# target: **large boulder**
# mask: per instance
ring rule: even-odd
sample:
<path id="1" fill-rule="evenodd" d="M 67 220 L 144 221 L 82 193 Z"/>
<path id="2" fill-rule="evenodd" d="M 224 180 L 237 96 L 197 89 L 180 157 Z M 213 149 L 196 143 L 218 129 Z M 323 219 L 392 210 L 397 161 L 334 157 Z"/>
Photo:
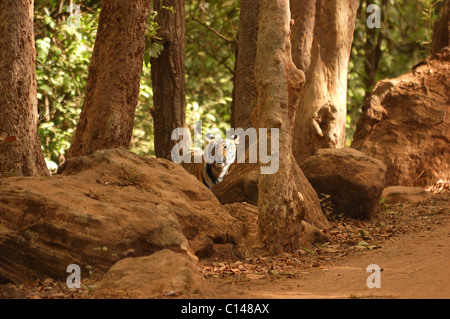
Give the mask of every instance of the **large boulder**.
<path id="1" fill-rule="evenodd" d="M 47 178 L 29 177 L 0 178 L 0 284 L 8 282 L 21 283 L 34 278 L 46 278 L 63 279 L 67 277 L 66 269 L 69 264 L 78 264 L 82 270 L 82 276 L 92 273 L 101 274 L 117 261 L 126 257 L 146 256 L 163 249 L 168 249 L 195 257 L 205 258 L 215 253 L 214 244 L 240 243 L 242 225 L 223 207 L 209 189 L 178 165 L 166 160 L 140 156 L 123 149 L 99 150 L 92 155 L 68 159 L 60 170 L 61 174 Z"/>
<path id="2" fill-rule="evenodd" d="M 379 212 L 380 208 L 381 193 L 384 187 L 384 177 L 386 170 L 386 166 L 380 161 L 370 157 L 356 150 L 348 148 L 342 149 L 321 149 L 317 151 L 315 155 L 311 156 L 302 162 L 300 166 L 312 186 L 319 195 L 330 195 L 333 210 L 333 214 L 342 214 L 345 216 L 353 218 L 369 218 Z"/>
<path id="3" fill-rule="evenodd" d="M 378 82 L 369 98 L 365 102 L 363 106 L 363 113 L 358 123 L 351 147 L 361 151 L 366 154 L 383 161 L 387 165 L 386 186 L 393 186 L 397 185 L 426 187 L 435 184 L 438 180 L 450 180 L 450 76 L 450 47 L 446 47 L 442 51 L 416 66 L 413 70 L 397 78 Z"/>
<path id="4" fill-rule="evenodd" d="M 157 252 L 149 256 L 134 258 L 126 258 L 119 261 L 110 268 L 96 286 L 94 292 L 98 297 L 105 296 L 109 297 L 114 295 L 125 296 L 129 298 L 151 298 L 172 297 L 177 296 L 184 297 L 186 294 L 200 297 L 208 288 L 207 282 L 193 261 L 183 254 L 177 253 L 166 249 Z"/>

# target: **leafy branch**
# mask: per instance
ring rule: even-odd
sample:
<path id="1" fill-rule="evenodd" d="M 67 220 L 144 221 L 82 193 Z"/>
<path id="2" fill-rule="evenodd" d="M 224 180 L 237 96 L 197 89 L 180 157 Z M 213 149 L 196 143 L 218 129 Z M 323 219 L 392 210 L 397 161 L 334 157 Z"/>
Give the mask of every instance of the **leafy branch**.
<path id="1" fill-rule="evenodd" d="M 235 38 L 234 40 L 227 37 L 223 35 L 219 32 L 200 20 L 193 16 L 193 15 L 190 11 L 190 16 L 192 20 L 198 23 L 216 35 L 220 38 L 231 44 L 233 44 L 237 43 L 237 40 Z"/>
<path id="2" fill-rule="evenodd" d="M 227 58 L 222 59 L 222 60 L 218 58 L 212 54 L 201 44 L 195 39 L 189 35 L 186 35 L 190 40 L 194 42 L 202 49 L 203 49 L 206 54 L 210 57 L 218 62 L 226 68 L 232 75 L 234 74 L 234 70 L 229 66 L 225 63 L 225 61 Z"/>

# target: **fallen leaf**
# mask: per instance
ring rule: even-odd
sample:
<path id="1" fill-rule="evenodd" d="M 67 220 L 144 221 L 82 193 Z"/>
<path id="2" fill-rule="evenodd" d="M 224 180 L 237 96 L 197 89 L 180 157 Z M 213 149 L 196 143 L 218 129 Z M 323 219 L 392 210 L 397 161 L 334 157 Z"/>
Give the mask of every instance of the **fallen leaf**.
<path id="1" fill-rule="evenodd" d="M 181 292 L 179 291 L 167 291 L 163 294 L 166 296 L 177 296 L 181 295 Z"/>
<path id="2" fill-rule="evenodd" d="M 358 241 L 358 246 L 361 246 L 368 247 L 369 245 L 366 241 L 362 240 L 359 242 Z"/>
<path id="3" fill-rule="evenodd" d="M 332 253 L 337 252 L 337 250 L 333 248 L 327 247 L 323 248 L 319 248 L 319 253 Z"/>
<path id="4" fill-rule="evenodd" d="M 245 277 L 251 280 L 256 280 L 265 278 L 264 277 L 264 275 L 256 274 L 246 274 Z"/>

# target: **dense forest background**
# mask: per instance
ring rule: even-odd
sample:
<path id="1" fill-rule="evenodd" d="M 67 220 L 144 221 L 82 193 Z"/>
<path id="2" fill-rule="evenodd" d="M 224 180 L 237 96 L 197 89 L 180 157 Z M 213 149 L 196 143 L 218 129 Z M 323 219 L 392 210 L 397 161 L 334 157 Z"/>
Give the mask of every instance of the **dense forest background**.
<path id="1" fill-rule="evenodd" d="M 35 1 L 35 35 L 37 55 L 37 82 L 39 117 L 38 131 L 47 164 L 50 169 L 56 169 L 60 158 L 68 149 L 80 115 L 92 52 L 95 40 L 101 4 L 99 0 L 72 2 L 60 0 Z M 349 66 L 347 105 L 346 145 L 350 144 L 361 110 L 362 101 L 378 80 L 400 76 L 429 55 L 433 23 L 439 17 L 443 2 L 438 0 L 384 0 L 372 1 L 362 0 L 359 5 Z M 224 130 L 229 127 L 233 88 L 233 75 L 238 45 L 237 39 L 240 11 L 240 0 L 186 0 L 186 40 L 185 44 L 186 86 L 186 123 L 192 127 L 195 120 L 202 120 L 204 128 L 216 128 Z M 144 64 L 140 86 L 139 103 L 136 111 L 131 150 L 139 154 L 154 155 L 153 123 L 150 111 L 153 107 L 153 97 L 150 59 L 159 55 L 163 47 L 156 36 L 159 25 L 155 22 L 156 12 L 152 11 L 149 18 Z M 367 13 L 366 6 L 372 3 L 378 4 L 381 8 L 382 27 L 378 29 L 366 28 Z M 68 4 L 76 4 L 81 12 L 68 9 Z M 77 26 L 67 22 L 77 22 L 81 23 Z"/>

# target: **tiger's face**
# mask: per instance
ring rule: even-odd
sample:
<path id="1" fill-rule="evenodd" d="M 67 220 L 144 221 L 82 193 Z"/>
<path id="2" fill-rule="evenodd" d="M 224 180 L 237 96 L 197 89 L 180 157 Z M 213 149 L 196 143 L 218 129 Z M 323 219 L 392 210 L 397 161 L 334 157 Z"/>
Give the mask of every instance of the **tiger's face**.
<path id="1" fill-rule="evenodd" d="M 205 146 L 204 155 L 205 160 L 208 164 L 212 164 L 217 167 L 222 167 L 231 165 L 235 161 L 236 157 L 236 146 L 239 142 L 239 138 L 237 135 L 233 135 L 230 139 L 225 139 L 219 138 L 217 139 L 213 136 L 209 136 L 210 141 L 206 147 Z"/>

